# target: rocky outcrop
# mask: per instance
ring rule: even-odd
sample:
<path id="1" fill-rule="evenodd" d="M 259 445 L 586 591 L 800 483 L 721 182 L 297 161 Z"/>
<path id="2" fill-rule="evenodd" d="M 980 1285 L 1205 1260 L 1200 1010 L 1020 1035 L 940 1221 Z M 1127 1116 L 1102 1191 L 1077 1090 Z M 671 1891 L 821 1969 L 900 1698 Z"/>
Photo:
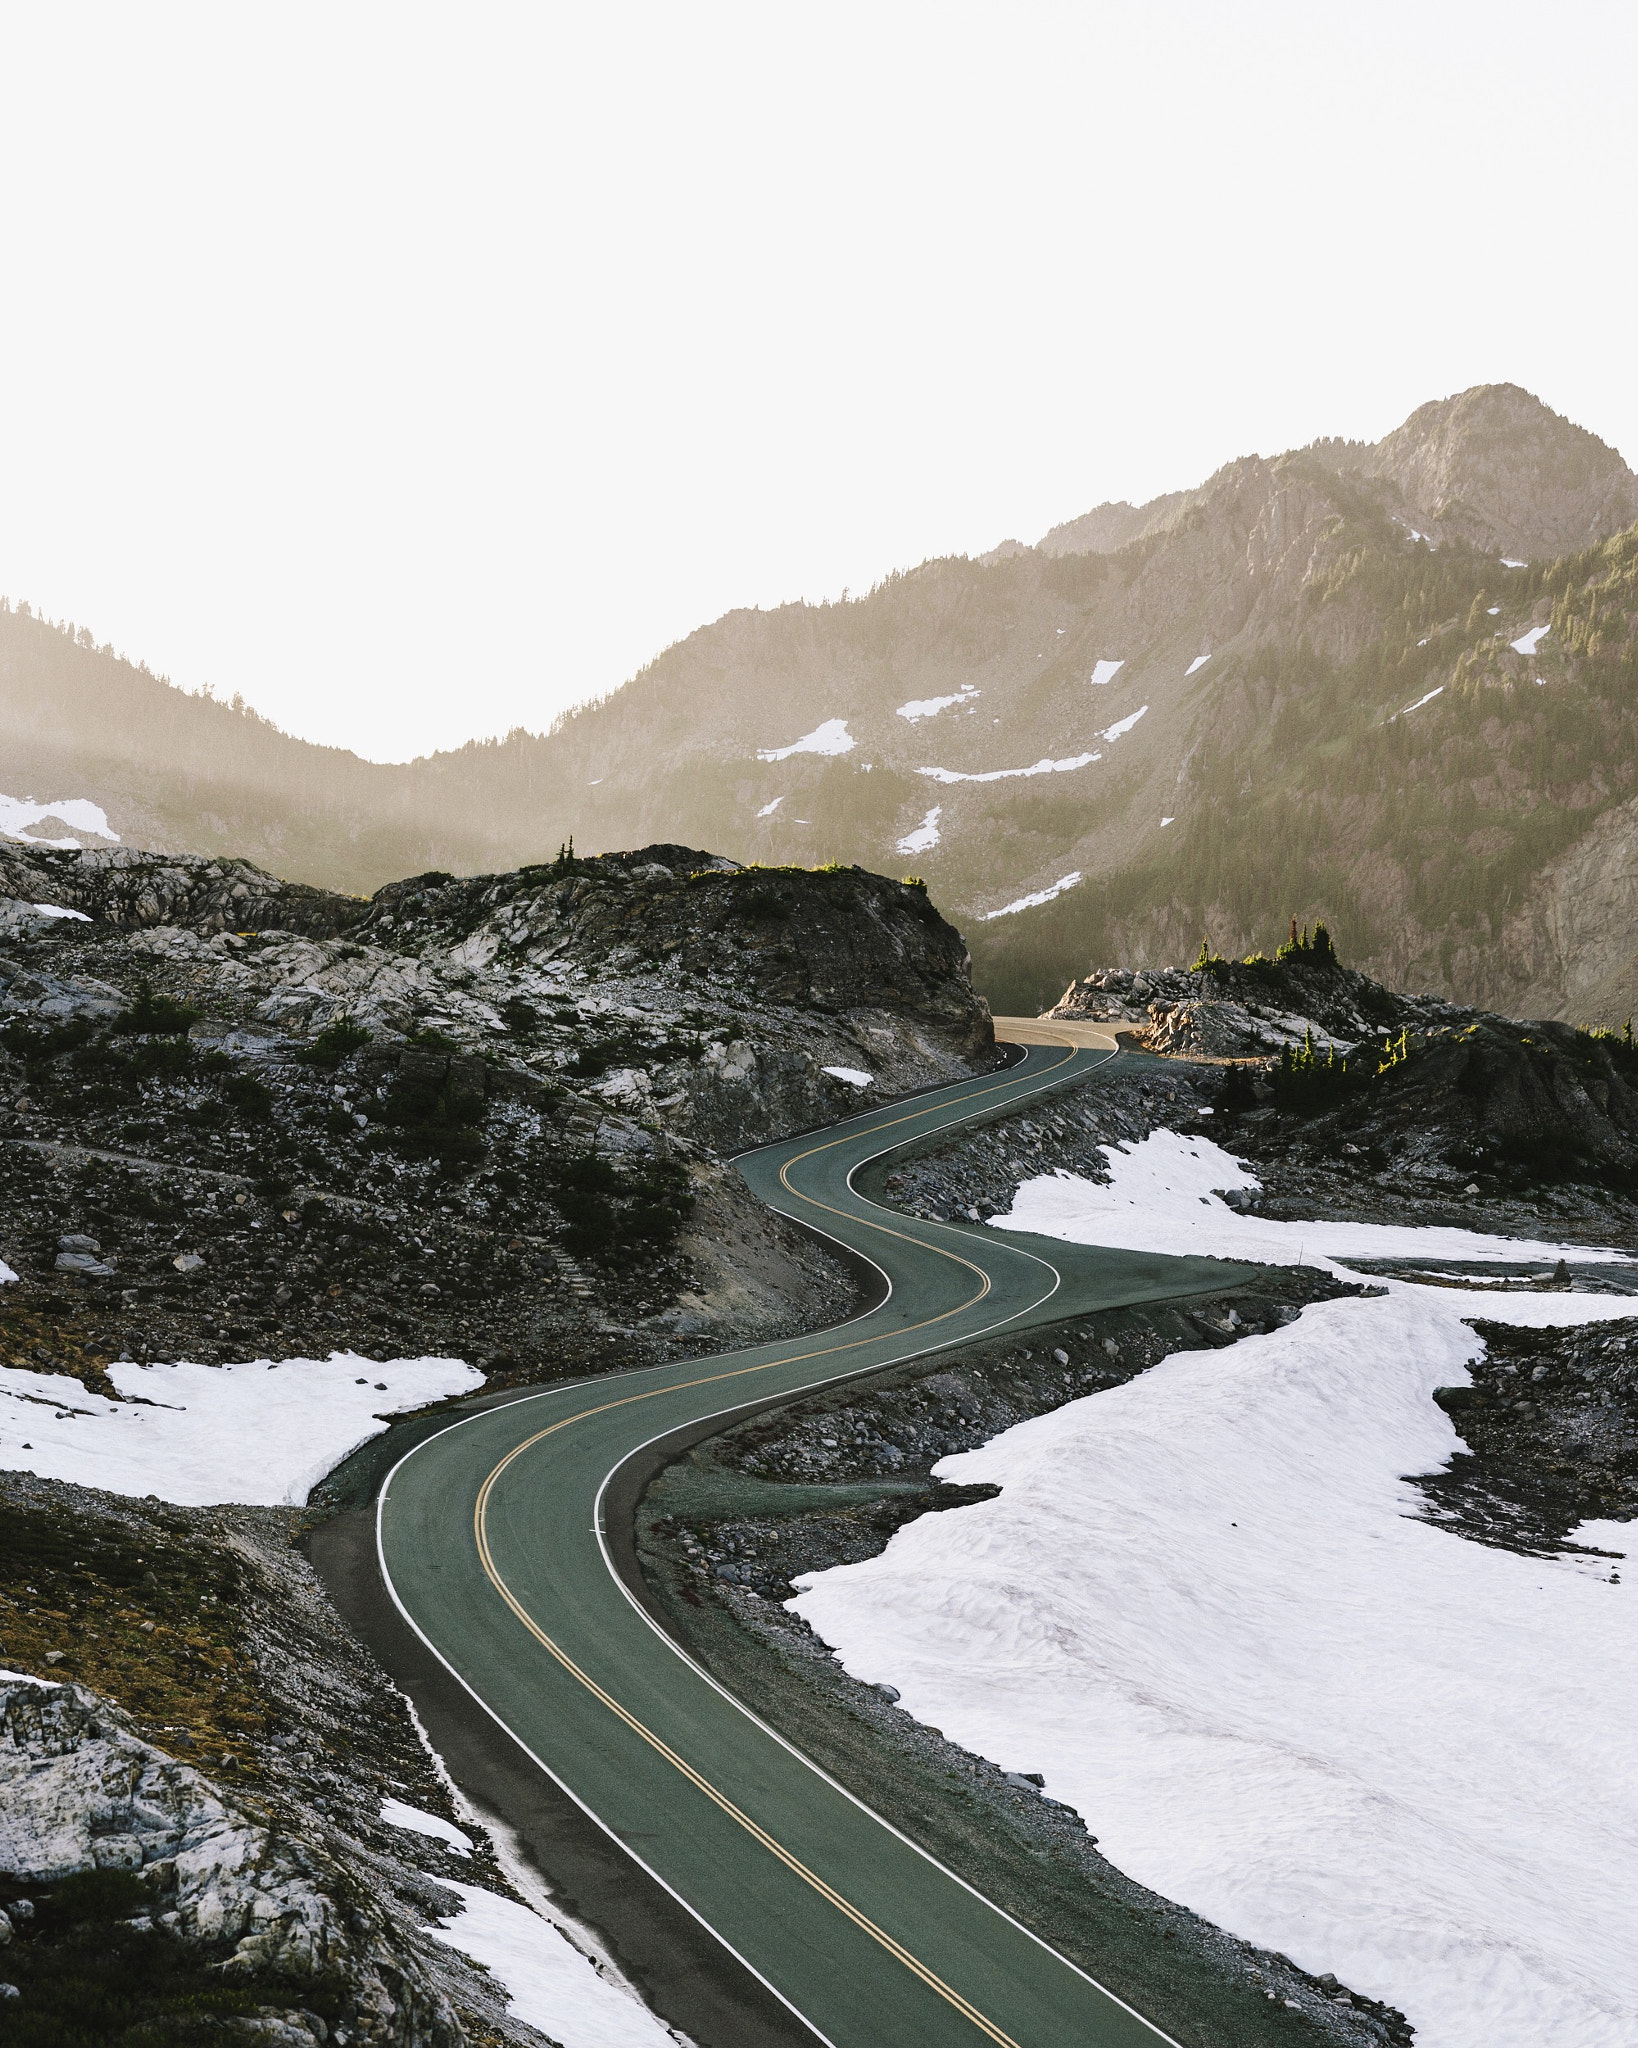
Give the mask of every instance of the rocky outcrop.
<path id="1" fill-rule="evenodd" d="M 358 905 L 201 857 L 12 850 L 5 858 L 16 899 L 87 905 L 79 918 L 28 918 L 0 948 L 0 1141 L 0 1185 L 17 1226 L 0 1251 L 25 1280 L 0 1313 L 19 1325 L 16 1355 L 33 1362 L 36 1327 L 51 1356 L 217 1357 L 267 1345 L 272 1356 L 437 1349 L 509 1373 L 578 1370 L 685 1342 L 752 1340 L 835 1319 L 852 1299 L 844 1268 L 747 1198 L 726 1154 L 908 1090 L 978 1070 L 995 1057 L 989 1013 L 972 989 L 963 943 L 919 887 L 854 870 L 746 870 L 691 848 L 666 846 L 476 878 L 423 874 Z M 104 1248 L 66 1299 L 61 1240 L 76 1235 Z"/>
<path id="2" fill-rule="evenodd" d="M 89 1871 L 129 1871 L 143 1879 L 152 1927 L 205 1949 L 229 1976 L 293 1980 L 339 1995 L 350 2037 L 370 2048 L 462 2048 L 463 2030 L 408 1938 L 370 1894 L 312 1843 L 298 1840 L 210 1784 L 195 1770 L 138 1739 L 118 1709 L 75 1686 L 0 1679 L 0 1868 L 24 1887 L 48 1887 Z"/>
<path id="3" fill-rule="evenodd" d="M 365 906 L 356 899 L 282 880 L 245 860 L 155 854 L 132 847 L 65 849 L 29 848 L 0 841 L 0 894 L 29 906 L 38 899 L 86 914 L 104 926 L 124 930 L 173 925 L 202 933 L 271 929 L 329 937 L 343 932 L 365 916 Z"/>
<path id="4" fill-rule="evenodd" d="M 1638 480 L 1614 448 L 1553 412 L 1521 387 L 1503 384 L 1477 387 L 1421 407 L 1372 449 L 1361 465 L 1364 474 L 1392 482 L 1407 515 L 1438 541 L 1463 541 L 1488 553 L 1538 559 L 1576 552 L 1638 520 Z"/>

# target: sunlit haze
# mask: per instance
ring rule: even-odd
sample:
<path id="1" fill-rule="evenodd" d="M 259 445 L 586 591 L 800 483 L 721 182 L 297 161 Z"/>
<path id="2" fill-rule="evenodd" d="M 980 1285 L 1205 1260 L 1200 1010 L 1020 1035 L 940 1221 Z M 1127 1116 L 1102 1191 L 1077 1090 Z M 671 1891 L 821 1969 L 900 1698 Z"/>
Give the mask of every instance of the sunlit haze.
<path id="1" fill-rule="evenodd" d="M 731 607 L 840 596 L 929 556 L 1030 538 L 1100 502 L 1193 484 L 1227 459 L 1335 434 L 1377 438 L 1419 403 L 1482 381 L 1516 381 L 1638 459 L 1629 199 L 1638 182 L 1632 103 L 1638 32 L 1629 7 L 1317 6 L 1039 7 L 8 9 L 0 359 L 6 414 L 0 588 L 193 688 L 239 693 L 290 730 L 388 760 L 527 725 L 619 684 L 668 643 Z"/>

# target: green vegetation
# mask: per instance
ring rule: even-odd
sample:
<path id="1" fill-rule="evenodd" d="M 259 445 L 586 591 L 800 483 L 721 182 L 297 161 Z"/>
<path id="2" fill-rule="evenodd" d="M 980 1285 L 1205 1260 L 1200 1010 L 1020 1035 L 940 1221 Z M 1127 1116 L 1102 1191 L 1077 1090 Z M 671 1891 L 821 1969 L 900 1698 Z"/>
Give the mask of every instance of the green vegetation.
<path id="1" fill-rule="evenodd" d="M 202 1013 L 164 994 L 155 994 L 145 979 L 140 983 L 137 996 L 130 1009 L 117 1019 L 113 1027 L 118 1032 L 135 1035 L 184 1036 Z"/>
<path id="2" fill-rule="evenodd" d="M 334 1988 L 321 1982 L 295 1982 L 266 1972 L 222 1974 L 225 1945 L 187 1944 L 161 1929 L 128 1924 L 157 1909 L 152 1889 L 134 1872 L 110 1869 L 80 1873 L 51 1888 L 14 1886 L 12 1894 L 32 1897 L 36 1916 L 5 1949 L 4 1972 L 20 1993 L 4 2007 L 7 2048 L 187 2048 L 223 2040 L 234 2017 L 251 2016 L 276 2001 L 334 2020 L 343 2008 Z"/>
<path id="3" fill-rule="evenodd" d="M 405 1157 L 419 1160 L 436 1159 L 452 1170 L 468 1169 L 482 1162 L 487 1152 L 481 1131 L 471 1124 L 447 1083 L 431 1079 L 405 1078 L 400 1074 L 371 1114 L 378 1128 L 372 1135 L 372 1142 L 388 1145 Z M 352 1127 L 345 1114 L 340 1130 Z"/>
<path id="4" fill-rule="evenodd" d="M 1412 1055 L 1408 1032 L 1380 1049 L 1361 1045 L 1344 1055 L 1332 1047 L 1317 1053 L 1309 1030 L 1301 1047 L 1285 1046 L 1270 1075 L 1277 1107 L 1295 1114 L 1317 1115 L 1369 1090 L 1382 1076 L 1407 1063 Z"/>
<path id="5" fill-rule="evenodd" d="M 686 1168 L 673 1161 L 653 1161 L 640 1166 L 621 1166 L 592 1152 L 565 1160 L 559 1170 L 555 1199 L 565 1219 L 565 1243 L 574 1256 L 607 1258 L 637 1246 L 660 1250 L 669 1245 L 693 1210 L 694 1197 Z"/>
<path id="6" fill-rule="evenodd" d="M 296 1058 L 304 1064 L 330 1070 L 336 1070 L 345 1058 L 369 1041 L 369 1031 L 349 1016 L 337 1019 L 323 1029 L 310 1045 L 297 1052 Z"/>

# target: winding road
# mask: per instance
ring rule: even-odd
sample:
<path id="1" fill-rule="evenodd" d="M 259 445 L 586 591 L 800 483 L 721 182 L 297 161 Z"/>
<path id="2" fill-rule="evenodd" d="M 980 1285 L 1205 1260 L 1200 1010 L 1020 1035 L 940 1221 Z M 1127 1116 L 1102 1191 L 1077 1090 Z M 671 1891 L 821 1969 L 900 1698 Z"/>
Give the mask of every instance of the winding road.
<path id="1" fill-rule="evenodd" d="M 466 1416 L 414 1446 L 391 1470 L 376 1502 L 379 1569 L 404 1619 L 483 1713 L 772 1993 L 815 2039 L 846 2048 L 945 2048 L 971 2040 L 1011 2048 L 1124 2048 L 1170 2038 L 935 1861 L 800 1754 L 694 1662 L 628 1589 L 620 1551 L 629 1541 L 630 1492 L 620 1475 L 652 1466 L 654 1441 L 820 1385 L 932 1351 L 1090 1311 L 1219 1290 L 1246 1272 L 1218 1262 L 1093 1250 L 965 1225 L 920 1223 L 855 1193 L 852 1174 L 886 1152 L 1090 1076 L 1121 1054 L 1102 1032 L 1000 1023 L 1001 1036 L 1035 1038 L 1011 1069 L 934 1091 L 745 1156 L 739 1170 L 764 1201 L 869 1259 L 887 1280 L 886 1298 L 869 1312 L 828 1332 L 544 1391 Z"/>

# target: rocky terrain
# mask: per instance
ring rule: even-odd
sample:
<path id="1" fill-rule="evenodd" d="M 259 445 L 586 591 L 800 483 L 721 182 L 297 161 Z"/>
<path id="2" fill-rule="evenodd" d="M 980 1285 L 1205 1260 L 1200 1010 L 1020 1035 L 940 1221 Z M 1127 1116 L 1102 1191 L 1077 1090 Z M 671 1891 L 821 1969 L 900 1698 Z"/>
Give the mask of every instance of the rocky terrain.
<path id="1" fill-rule="evenodd" d="M 302 1522 L 296 1511 L 171 1509 L 9 1473 L 0 1476 L 0 1521 L 8 1567 L 0 1608 L 0 1661 L 51 1674 L 51 1684 L 0 1676 L 0 1972 L 21 2042 L 101 2042 L 117 2012 L 121 2040 L 136 2044 L 230 2041 L 289 2048 L 325 2043 L 421 2048 L 537 2043 L 544 2037 L 507 2015 L 505 1993 L 462 1955 L 421 1930 L 461 1906 L 440 1876 L 518 1897 L 482 1830 L 456 1809 L 406 1705 L 341 1625 L 294 1543 Z M 382 1820 L 387 1797 L 459 1827 L 469 1852 Z"/>
<path id="2" fill-rule="evenodd" d="M 853 870 L 747 870 L 690 849 L 670 846 L 471 880 L 423 875 L 363 901 L 281 881 L 243 862 L 67 848 L 0 851 L 0 1257 L 16 1277 L 0 1288 L 0 1361 L 115 1396 L 110 1364 L 438 1354 L 472 1360 L 495 1386 L 633 1363 L 837 1320 L 854 1302 L 854 1281 L 832 1256 L 749 1198 L 728 1160 L 735 1149 L 995 1061 L 989 1015 L 970 987 L 963 944 L 918 889 Z M 35 2041 L 100 2041 L 98 2014 L 117 1996 L 130 2045 L 200 2039 L 432 2048 L 536 2041 L 494 1981 L 424 1929 L 461 1908 L 439 1876 L 518 1897 L 491 1844 L 463 1818 L 472 1853 L 382 1821 L 383 1798 L 453 1824 L 451 1798 L 403 1700 L 339 1619 L 295 1545 L 309 1521 L 299 1510 L 166 1507 L 8 1473 L 0 1477 L 0 1664 L 55 1681 L 0 1680 L 0 1872 L 7 1875 L 0 1970 Z"/>
<path id="3" fill-rule="evenodd" d="M 1638 480 L 1616 451 L 1515 386 L 1495 384 L 1426 404 L 1377 444 L 1327 440 L 1274 456 L 1250 456 L 1146 506 L 1104 505 L 1039 540 L 898 573 L 859 600 L 733 612 L 668 649 L 618 692 L 534 734 L 391 767 L 289 738 L 241 707 L 184 695 L 67 623 L 0 610 L 0 718 L 17 829 L 33 839 L 107 845 L 109 834 L 188 852 L 251 852 L 276 872 L 351 891 L 416 869 L 489 870 L 543 858 L 571 831 L 586 848 L 703 841 L 745 861 L 855 860 L 923 874 L 972 935 L 982 985 L 1002 1010 L 1032 1012 L 1050 999 L 1064 960 L 1160 961 L 1185 954 L 1205 929 L 1226 953 L 1273 941 L 1273 905 L 1328 918 L 1354 956 L 1384 980 L 1511 1012 L 1620 1024 L 1638 996 L 1633 849 L 1638 828 L 1632 682 L 1638 645 Z"/>
<path id="4" fill-rule="evenodd" d="M 281 883 L 244 864 L 111 852 L 0 852 L 0 1170 L 9 1229 L 1 1251 L 22 1281 L 0 1293 L 0 1353 L 8 1362 L 91 1374 L 116 1357 L 441 1353 L 471 1359 L 495 1376 L 548 1376 L 834 1319 L 851 1299 L 851 1282 L 831 1257 L 748 1197 L 724 1155 L 917 1085 L 973 1071 L 993 1058 L 989 1017 L 967 981 L 963 945 L 919 890 L 854 871 L 747 871 L 679 847 L 465 881 L 435 875 L 388 887 L 367 904 Z"/>

